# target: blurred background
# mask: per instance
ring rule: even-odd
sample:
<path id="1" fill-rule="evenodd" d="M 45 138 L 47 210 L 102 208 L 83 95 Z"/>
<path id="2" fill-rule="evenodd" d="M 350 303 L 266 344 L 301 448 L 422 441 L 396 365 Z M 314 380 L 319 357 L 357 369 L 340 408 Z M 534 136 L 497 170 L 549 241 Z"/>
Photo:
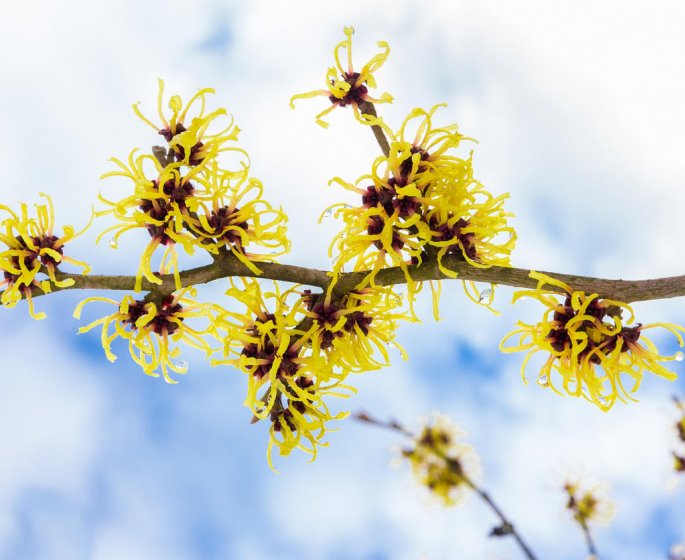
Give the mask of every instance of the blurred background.
<path id="1" fill-rule="evenodd" d="M 679 2 L 581 2 L 350 1 L 332 4 L 300 0 L 287 2 L 176 1 L 3 1 L 0 40 L 0 202 L 11 206 L 38 201 L 39 191 L 53 195 L 59 224 L 83 225 L 99 191 L 120 197 L 128 185 L 98 178 L 113 167 L 107 160 L 159 142 L 159 137 L 134 117 L 130 104 L 139 100 L 147 114 L 154 113 L 158 76 L 185 99 L 201 87 L 215 87 L 215 103 L 227 107 L 243 130 L 239 142 L 252 158 L 252 173 L 264 182 L 268 199 L 288 212 L 293 250 L 284 262 L 328 269 L 327 244 L 340 226 L 331 219 L 316 223 L 325 206 L 350 197 L 327 182 L 333 176 L 356 180 L 379 152 L 371 133 L 355 123 L 350 111 L 335 110 L 325 131 L 313 122 L 326 100 L 302 101 L 294 112 L 287 106 L 291 94 L 321 87 L 344 25 L 355 26 L 355 61 L 359 67 L 377 52 L 376 40 L 389 41 L 391 57 L 376 75 L 380 90 L 394 94 L 395 104 L 378 108 L 394 128 L 413 107 L 447 103 L 437 122 L 458 124 L 473 139 L 475 175 L 495 194 L 509 191 L 519 239 L 512 263 L 526 268 L 630 279 L 684 274 L 685 130 L 685 7 Z M 175 387 L 144 375 L 120 345 L 116 363 L 106 362 L 97 332 L 78 336 L 72 309 L 86 294 L 73 291 L 35 300 L 49 319 L 33 322 L 24 305 L 0 311 L 2 382 L 0 408 L 0 558 L 7 559 L 391 559 L 520 559 L 512 541 L 486 537 L 496 520 L 474 497 L 453 510 L 436 506 L 397 460 L 402 442 L 394 433 L 343 421 L 313 464 L 301 453 L 275 460 L 281 474 L 271 472 L 266 464 L 267 425 L 249 423 L 243 374 L 226 367 L 210 368 L 197 353 L 187 352 L 190 370 Z M 392 367 L 354 378 L 360 394 L 334 406 L 392 417 L 411 427 L 435 410 L 447 413 L 467 431 L 484 464 L 482 480 L 542 558 L 577 559 L 586 555 L 582 536 L 565 511 L 561 484 L 569 474 L 608 481 L 618 510 L 610 526 L 595 533 L 603 558 L 665 559 L 671 546 L 685 539 L 685 486 L 671 472 L 675 411 L 669 395 L 685 393 L 685 382 L 646 377 L 635 404 L 617 404 L 608 415 L 577 399 L 558 397 L 519 376 L 522 355 L 501 355 L 496 344 L 518 319 L 535 321 L 541 308 L 523 303 L 510 306 L 512 290 L 499 288 L 495 301 L 499 318 L 467 301 L 456 281 L 444 285 L 441 322 L 433 321 L 428 300 L 419 307 L 424 324 L 403 325 L 398 336 L 411 357 L 404 363 L 396 352 Z M 71 255 L 93 263 L 94 273 L 131 274 L 146 237 L 133 234 L 121 238 L 118 251 L 93 242 L 106 220 L 71 245 Z M 683 299 L 635 305 L 639 322 L 685 322 Z M 202 292 L 219 301 L 227 286 L 219 281 Z M 654 336 L 664 354 L 677 351 L 672 339 Z M 94 305 L 84 313 L 84 322 L 112 311 Z M 683 362 L 672 365 L 682 376 Z"/>

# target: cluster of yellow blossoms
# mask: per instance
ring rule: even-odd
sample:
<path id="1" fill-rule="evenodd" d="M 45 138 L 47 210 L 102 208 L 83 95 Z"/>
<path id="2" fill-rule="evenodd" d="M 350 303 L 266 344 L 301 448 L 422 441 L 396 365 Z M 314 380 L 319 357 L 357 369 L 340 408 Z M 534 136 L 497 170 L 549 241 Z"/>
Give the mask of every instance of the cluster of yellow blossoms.
<path id="1" fill-rule="evenodd" d="M 353 105 L 360 122 L 380 128 L 389 140 L 388 153 L 374 160 L 370 172 L 351 184 L 337 177 L 331 181 L 360 196 L 360 205 L 337 204 L 328 209 L 344 222 L 344 227 L 332 242 L 329 253 L 334 259 L 334 273 L 339 275 L 350 262 L 353 271 L 369 271 L 365 284 L 374 285 L 377 274 L 382 268 L 399 267 L 404 273 L 411 304 L 422 283 L 413 281 L 409 269 L 427 260 L 436 260 L 440 271 L 447 277 L 455 278 L 457 273 L 444 263 L 445 257 L 451 255 L 476 267 L 507 266 L 517 236 L 507 220 L 511 215 L 502 207 L 509 194 L 493 196 L 473 177 L 472 156 L 461 157 L 452 153 L 466 138 L 459 132 L 456 124 L 436 128 L 433 123 L 438 104 L 428 111 L 418 108 L 411 111 L 396 132 L 374 114 L 358 114 L 362 102 L 369 101 L 367 85 L 376 86 L 371 72 L 385 62 L 387 51 L 375 57 L 358 73 L 353 72 L 351 60 L 351 28 L 345 28 L 347 39 L 336 47 L 335 54 L 339 79 L 334 68 L 328 71 L 329 90 L 315 90 L 292 98 L 328 95 L 332 106 L 316 117 L 320 125 L 320 116 L 339 106 Z M 438 318 L 439 280 L 431 283 L 434 302 L 434 315 Z M 338 50 L 344 46 L 348 52 L 348 70 L 341 68 Z M 465 286 L 467 294 L 476 302 L 483 303 L 483 299 L 468 292 L 472 284 Z M 381 99 L 388 102 L 393 99 L 386 94 Z"/>
<path id="2" fill-rule="evenodd" d="M 162 279 L 153 272 L 151 263 L 154 254 L 160 246 L 166 247 L 160 262 L 159 273 L 174 272 L 177 290 L 182 286 L 178 272 L 178 258 L 175 248 L 178 243 L 191 255 L 197 247 L 217 256 L 222 251 L 231 253 L 255 273 L 260 272 L 253 262 L 269 261 L 288 251 L 289 243 L 285 235 L 286 216 L 262 199 L 263 188 L 259 181 L 249 176 L 249 160 L 245 151 L 234 144 L 240 130 L 223 107 L 207 113 L 206 96 L 214 91 L 208 88 L 200 90 L 185 105 L 177 94 L 170 97 L 168 107 L 171 113 L 167 118 L 164 108 L 164 83 L 160 79 L 158 102 L 159 123 L 155 124 L 143 115 L 136 104 L 134 108 L 137 115 L 167 141 L 167 148 L 155 147 L 152 154 L 137 155 L 137 150 L 132 151 L 126 162 L 112 158 L 118 169 L 105 174 L 104 177 L 123 176 L 133 183 L 131 191 L 118 201 L 112 201 L 101 195 L 100 199 L 110 208 L 98 214 L 113 216 L 118 222 L 101 233 L 99 239 L 114 230 L 110 245 L 116 249 L 120 235 L 138 227 L 149 232 L 150 240 L 141 257 L 137 276 L 136 291 L 140 291 L 143 278 L 153 284 L 162 284 Z M 236 155 L 239 161 L 228 169 L 219 156 Z M 268 250 L 267 254 L 247 252 L 247 245 L 258 246 Z"/>
<path id="3" fill-rule="evenodd" d="M 125 162 L 113 157 L 117 170 L 106 173 L 104 177 L 124 176 L 129 182 L 129 191 L 120 200 L 111 200 L 100 194 L 100 200 L 109 208 L 99 212 L 98 216 L 112 216 L 117 222 L 100 233 L 98 240 L 113 231 L 110 246 L 117 248 L 121 234 L 140 228 L 149 234 L 149 241 L 141 255 L 134 288 L 139 293 L 146 279 L 150 293 L 141 300 L 126 295 L 122 301 L 96 297 L 84 300 L 75 311 L 75 317 L 80 317 L 84 304 L 95 301 L 110 303 L 118 307 L 114 313 L 99 319 L 80 329 L 83 333 L 99 325 L 102 329 L 102 344 L 109 361 L 116 359 L 110 347 L 116 337 L 128 340 L 130 354 L 149 376 L 162 374 L 166 382 L 174 382 L 170 372 L 186 373 L 186 362 L 178 359 L 181 349 L 172 343 L 181 341 L 211 355 L 214 349 L 204 337 L 216 333 L 215 321 L 221 307 L 195 301 L 195 290 L 182 287 L 176 245 L 181 245 L 189 255 L 197 249 L 205 251 L 214 258 L 235 258 L 255 274 L 261 273 L 256 263 L 270 261 L 289 249 L 283 212 L 273 208 L 262 198 L 263 188 L 260 182 L 249 175 L 249 162 L 246 152 L 234 144 L 240 131 L 224 108 L 207 111 L 207 97 L 214 90 L 202 88 L 185 105 L 178 95 L 171 96 L 165 109 L 164 83 L 160 80 L 157 106 L 159 122 L 155 123 L 143 115 L 136 103 L 134 112 L 167 142 L 167 147 L 155 146 L 150 154 L 140 154 L 134 149 Z M 173 272 L 174 290 L 162 290 L 163 274 Z M 157 273 L 153 271 L 152 261 L 160 247 L 164 247 Z M 198 327 L 191 326 L 185 319 L 203 320 L 206 324 Z M 224 160 L 230 156 L 237 156 L 238 162 L 228 166 Z M 252 253 L 252 247 L 262 247 L 262 253 Z"/>
<path id="4" fill-rule="evenodd" d="M 397 309 L 402 302 L 391 290 L 383 288 L 365 289 L 350 292 L 335 300 L 323 293 L 315 294 L 296 286 L 284 292 L 275 283 L 273 291 L 263 292 L 258 281 L 242 279 L 240 285 L 234 285 L 226 294 L 244 306 L 245 311 L 226 311 L 215 321 L 219 336 L 224 342 L 224 360 L 214 360 L 214 364 L 230 364 L 248 375 L 248 392 L 245 403 L 254 413 L 254 422 L 267 417 L 271 422 L 271 438 L 268 450 L 269 463 L 273 444 L 277 445 L 281 455 L 286 455 L 297 446 L 315 456 L 326 430 L 325 422 L 346 417 L 346 413 L 332 414 L 323 399 L 328 396 L 347 397 L 356 390 L 345 382 L 348 374 L 376 370 L 390 363 L 386 345 L 394 345 L 404 354 L 403 350 L 394 342 L 397 320 L 408 318 Z"/>
<path id="5" fill-rule="evenodd" d="M 355 30 L 351 27 L 344 27 L 344 33 L 347 38 L 339 43 L 334 50 L 335 67 L 330 67 L 325 75 L 326 88 L 295 95 L 290 99 L 290 107 L 295 108 L 294 100 L 323 96 L 330 100 L 331 105 L 316 116 L 316 122 L 324 128 L 330 126 L 321 118 L 339 107 L 351 106 L 358 121 L 368 124 L 375 121 L 371 116 L 360 112 L 359 105 L 365 102 L 378 103 L 391 103 L 393 99 L 390 94 L 384 93 L 378 98 L 371 97 L 368 92 L 368 87 L 375 88 L 376 82 L 373 73 L 381 67 L 387 59 L 389 54 L 389 45 L 382 40 L 377 43 L 382 52 L 375 55 L 358 73 L 353 69 L 352 54 L 352 36 Z M 346 50 L 346 66 L 342 64 L 340 50 Z"/>
<path id="6" fill-rule="evenodd" d="M 177 360 L 181 351 L 179 347 L 169 347 L 174 342 L 181 341 L 188 345 L 203 350 L 208 357 L 214 351 L 203 336 L 213 333 L 213 306 L 197 302 L 193 298 L 196 294 L 194 288 L 188 287 L 174 293 L 161 297 L 157 303 L 146 299 L 139 300 L 127 295 L 120 301 L 99 297 L 88 298 L 79 303 L 74 312 L 74 317 L 80 319 L 83 307 L 87 303 L 96 301 L 110 303 L 118 308 L 114 313 L 96 320 L 86 326 L 79 329 L 79 333 L 87 332 L 97 326 L 101 326 L 101 342 L 107 358 L 111 363 L 117 359 L 110 347 L 115 338 L 122 338 L 129 341 L 129 351 L 134 361 L 140 365 L 146 374 L 157 377 L 160 369 L 167 383 L 176 383 L 169 374 L 169 370 L 181 374 L 186 372 L 188 367 L 185 361 Z M 193 328 L 184 322 L 189 318 L 199 318 L 205 319 L 209 322 L 204 329 Z M 110 327 L 114 330 L 110 334 Z"/>
<path id="7" fill-rule="evenodd" d="M 32 298 L 35 288 L 46 294 L 52 291 L 52 285 L 61 288 L 72 286 L 75 280 L 69 278 L 58 279 L 56 274 L 60 265 L 65 262 L 81 267 L 85 275 L 92 269 L 84 262 L 76 260 L 64 254 L 64 245 L 81 234 L 89 227 L 90 221 L 81 232 L 76 232 L 72 226 L 64 226 L 62 237 L 55 235 L 54 207 L 51 198 L 43 193 L 46 204 L 35 204 L 36 216 L 31 218 L 27 205 L 22 203 L 19 214 L 4 205 L 0 205 L 0 210 L 8 215 L 1 221 L 0 240 L 7 248 L 0 253 L 0 270 L 4 273 L 0 287 L 4 287 L 0 300 L 3 306 L 12 307 L 24 297 L 28 302 L 30 315 L 36 319 L 45 319 L 45 313 L 35 311 Z"/>
<path id="8" fill-rule="evenodd" d="M 632 308 L 625 303 L 574 290 L 567 284 L 541 273 L 531 272 L 530 276 L 539 282 L 536 290 L 516 291 L 514 301 L 524 297 L 535 298 L 547 308 L 541 321 L 534 325 L 518 322 L 518 328 L 506 336 L 500 346 L 503 352 L 527 351 L 521 370 L 525 380 L 526 365 L 538 351 L 548 355 L 538 374 L 538 383 L 560 394 L 560 387 L 565 394 L 585 398 L 603 410 L 609 410 L 618 399 L 624 400 L 638 389 L 645 370 L 670 380 L 677 377 L 662 364 L 677 359 L 679 355 L 662 356 L 652 341 L 643 334 L 646 330 L 661 327 L 671 332 L 682 347 L 684 328 L 671 323 L 637 324 L 632 326 L 634 315 Z M 566 293 L 562 299 L 551 290 L 555 288 Z M 505 345 L 511 338 L 518 338 L 514 346 Z M 625 388 L 626 377 L 632 383 Z"/>

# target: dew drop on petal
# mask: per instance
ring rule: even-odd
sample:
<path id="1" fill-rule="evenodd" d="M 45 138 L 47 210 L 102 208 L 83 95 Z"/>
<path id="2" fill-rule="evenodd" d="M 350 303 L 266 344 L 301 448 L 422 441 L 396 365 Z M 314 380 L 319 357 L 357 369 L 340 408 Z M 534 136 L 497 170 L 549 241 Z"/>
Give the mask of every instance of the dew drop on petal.
<path id="1" fill-rule="evenodd" d="M 323 213 L 322 218 L 323 219 L 328 219 L 332 217 L 333 215 L 333 210 L 329 208 Z"/>
<path id="2" fill-rule="evenodd" d="M 548 376 L 543 374 L 543 375 L 538 376 L 537 381 L 538 385 L 542 387 L 548 387 L 549 385 L 549 381 Z"/>
<path id="3" fill-rule="evenodd" d="M 117 249 L 118 247 L 117 241 L 115 239 L 111 239 L 109 242 L 110 247 L 114 249 Z"/>
<path id="4" fill-rule="evenodd" d="M 598 401 L 600 405 L 605 406 L 607 405 L 608 401 L 605 397 L 601 396 L 598 396 Z"/>
<path id="5" fill-rule="evenodd" d="M 493 294 L 491 289 L 486 289 L 481 292 L 478 299 L 479 303 L 484 303 L 482 304 L 488 305 L 491 303 Z"/>
<path id="6" fill-rule="evenodd" d="M 685 358 L 685 353 L 684 355 L 682 351 L 681 353 L 680 351 L 675 354 L 674 359 L 679 362 L 682 362 Z"/>
<path id="7" fill-rule="evenodd" d="M 184 370 L 188 368 L 188 362 L 184 360 L 181 360 L 174 363 L 174 366 L 179 369 L 183 369 Z"/>

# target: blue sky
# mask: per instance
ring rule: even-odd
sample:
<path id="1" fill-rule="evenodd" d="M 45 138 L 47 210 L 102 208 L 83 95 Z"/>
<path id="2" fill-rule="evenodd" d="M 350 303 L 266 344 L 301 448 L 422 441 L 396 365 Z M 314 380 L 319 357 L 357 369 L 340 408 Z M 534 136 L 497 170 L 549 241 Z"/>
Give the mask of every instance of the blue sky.
<path id="1" fill-rule="evenodd" d="M 380 89 L 396 96 L 382 115 L 395 126 L 412 107 L 447 102 L 443 123 L 457 121 L 463 133 L 476 138 L 474 162 L 477 177 L 494 193 L 510 192 L 519 242 L 512 261 L 519 266 L 619 278 L 649 278 L 683 273 L 685 183 L 685 73 L 682 5 L 656 1 L 648 12 L 637 3 L 503 2 L 349 2 L 329 5 L 313 2 L 133 2 L 52 3 L 45 0 L 4 5 L 0 40 L 1 202 L 35 201 L 42 190 L 54 196 L 59 223 L 81 224 L 102 185 L 97 177 L 111 168 L 107 159 L 156 142 L 129 110 L 132 102 L 154 105 L 157 76 L 186 97 L 200 87 L 213 86 L 242 129 L 241 144 L 251 154 L 253 174 L 264 182 L 268 198 L 288 212 L 293 251 L 286 262 L 327 268 L 327 243 L 339 226 L 332 220 L 315 223 L 322 209 L 346 195 L 326 184 L 333 175 L 352 180 L 364 173 L 377 151 L 373 138 L 344 111 L 335 111 L 328 131 L 314 125 L 317 100 L 287 109 L 291 94 L 319 87 L 344 25 L 355 25 L 355 60 L 367 61 L 379 39 L 391 43 L 391 58 L 377 75 Z M 83 294 L 63 293 L 37 301 L 49 319 L 34 323 L 22 306 L 0 313 L 4 381 L 0 401 L 0 559 L 242 559 L 520 559 L 512 542 L 485 537 L 495 521 L 475 498 L 455 509 L 437 508 L 396 461 L 401 440 L 385 432 L 343 421 L 313 464 L 298 454 L 278 461 L 279 476 L 266 466 L 266 426 L 251 424 L 243 402 L 246 380 L 236 371 L 208 367 L 197 354 L 189 354 L 190 372 L 175 387 L 143 375 L 122 349 L 114 365 L 105 360 L 96 335 L 77 335 L 71 311 Z M 524 386 L 518 373 L 521 357 L 499 355 L 496 344 L 517 319 L 535 320 L 535 305 L 509 305 L 511 289 L 497 290 L 498 318 L 470 304 L 457 283 L 445 285 L 440 323 L 422 305 L 423 325 L 404 325 L 398 336 L 411 358 L 356 379 L 359 394 L 344 405 L 394 417 L 411 426 L 436 409 L 448 414 L 466 430 L 483 463 L 483 480 L 543 558 L 583 558 L 582 537 L 565 514 L 559 486 L 566 474 L 587 474 L 608 482 L 618 511 L 610 526 L 596 533 L 603 557 L 641 560 L 663 558 L 671 545 L 685 540 L 683 484 L 673 489 L 669 452 L 674 441 L 670 393 L 685 393 L 685 383 L 646 378 L 636 404 L 618 406 L 606 415 L 575 399 L 555 397 L 533 384 Z M 123 238 L 118 251 L 92 245 L 97 228 L 72 245 L 100 273 L 128 273 L 144 238 Z M 685 321 L 682 299 L 636 305 L 641 322 Z M 203 291 L 205 297 L 220 298 L 225 287 L 218 284 Z M 667 352 L 676 350 L 667 338 L 656 338 Z"/>

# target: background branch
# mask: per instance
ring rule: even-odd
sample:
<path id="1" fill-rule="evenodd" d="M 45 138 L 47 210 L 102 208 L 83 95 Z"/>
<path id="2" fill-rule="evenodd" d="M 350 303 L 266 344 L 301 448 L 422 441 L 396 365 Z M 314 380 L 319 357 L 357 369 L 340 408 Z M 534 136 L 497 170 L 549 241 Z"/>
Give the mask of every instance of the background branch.
<path id="1" fill-rule="evenodd" d="M 489 494 L 475 483 L 464 471 L 460 466 L 458 462 L 451 461 L 449 457 L 441 456 L 449 465 L 454 465 L 453 471 L 459 476 L 464 483 L 474 491 L 500 520 L 501 524 L 490 535 L 497 536 L 511 535 L 515 540 L 528 560 L 537 560 L 531 549 L 516 530 L 513 524 L 505 515 L 501 508 L 497 505 Z M 395 420 L 389 421 L 383 421 L 375 418 L 366 413 L 362 412 L 351 416 L 358 421 L 398 432 L 415 440 L 416 436 Z"/>

